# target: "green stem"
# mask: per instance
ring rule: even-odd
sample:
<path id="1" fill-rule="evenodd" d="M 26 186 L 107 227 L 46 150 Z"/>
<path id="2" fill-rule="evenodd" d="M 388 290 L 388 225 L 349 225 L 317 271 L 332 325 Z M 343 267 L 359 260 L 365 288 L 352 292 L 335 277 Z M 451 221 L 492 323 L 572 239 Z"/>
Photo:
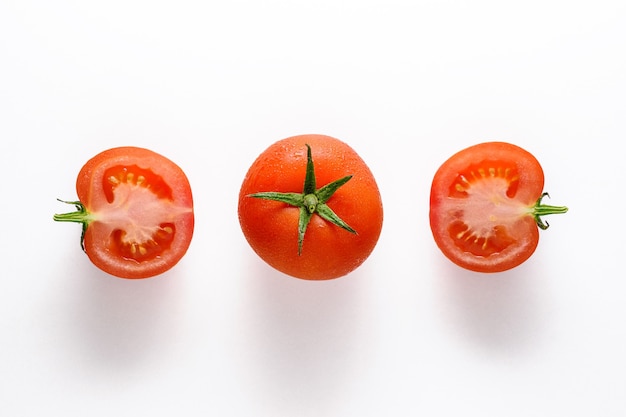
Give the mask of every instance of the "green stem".
<path id="1" fill-rule="evenodd" d="M 79 201 L 67 201 L 56 199 L 59 201 L 68 204 L 75 205 L 76 211 L 67 213 L 57 214 L 53 215 L 53 220 L 61 222 L 65 222 L 82 223 L 82 230 L 80 242 L 82 251 L 85 251 L 84 242 L 84 238 L 87 228 L 89 224 L 93 219 L 90 213 L 86 209 L 84 205 Z"/>
<path id="2" fill-rule="evenodd" d="M 543 216 L 553 214 L 562 214 L 567 212 L 568 208 L 564 206 L 541 205 L 541 203 L 544 197 L 549 197 L 549 193 L 544 192 L 539 198 L 533 207 L 531 207 L 530 213 L 534 218 L 537 224 L 540 229 L 545 230 L 549 227 L 549 223 L 540 218 Z"/>
<path id="3" fill-rule="evenodd" d="M 316 214 L 333 224 L 351 233 L 357 234 L 353 229 L 329 208 L 326 203 L 337 190 L 343 185 L 350 180 L 352 176 L 346 176 L 317 189 L 314 165 L 310 146 L 307 143 L 307 163 L 305 179 L 302 193 L 261 192 L 248 195 L 250 197 L 282 202 L 300 209 L 298 229 L 298 255 L 301 254 L 305 233 L 313 215 Z"/>
<path id="4" fill-rule="evenodd" d="M 308 211 L 308 212 L 312 214 L 316 212 L 318 205 L 319 201 L 317 196 L 316 195 L 314 191 L 312 194 L 308 194 L 304 196 L 303 201 L 303 205 Z"/>

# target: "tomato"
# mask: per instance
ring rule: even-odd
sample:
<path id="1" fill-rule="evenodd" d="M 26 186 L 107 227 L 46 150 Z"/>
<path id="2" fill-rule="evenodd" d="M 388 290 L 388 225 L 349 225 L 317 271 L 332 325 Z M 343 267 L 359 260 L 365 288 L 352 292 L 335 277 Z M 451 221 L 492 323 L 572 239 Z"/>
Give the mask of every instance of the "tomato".
<path id="1" fill-rule="evenodd" d="M 108 273 L 121 278 L 146 278 L 161 274 L 175 265 L 185 254 L 190 244 L 194 226 L 193 200 L 189 182 L 182 169 L 165 157 L 146 149 L 134 147 L 120 147 L 107 150 L 90 159 L 79 172 L 76 184 L 78 201 L 67 203 L 76 205 L 77 211 L 53 216 L 55 220 L 82 223 L 83 227 L 81 245 L 92 262 L 99 268 Z"/>
<path id="2" fill-rule="evenodd" d="M 240 190 L 238 209 L 239 219 L 243 234 L 254 251 L 267 263 L 279 271 L 294 277 L 310 280 L 324 280 L 344 276 L 362 264 L 372 252 L 381 233 L 383 217 L 382 202 L 377 184 L 369 168 L 353 149 L 343 142 L 328 136 L 311 134 L 291 137 L 278 141 L 262 152 L 249 169 Z"/>
<path id="3" fill-rule="evenodd" d="M 430 197 L 430 225 L 436 244 L 451 261 L 464 268 L 480 272 L 498 272 L 510 269 L 526 261 L 535 252 L 539 237 L 538 227 L 544 229 L 549 226 L 540 217 L 544 215 L 567 212 L 567 207 L 542 205 L 542 200 L 548 193 L 543 193 L 544 177 L 542 167 L 533 155 L 518 146 L 502 142 L 488 142 L 469 147 L 450 157 L 438 170 L 433 179 Z"/>

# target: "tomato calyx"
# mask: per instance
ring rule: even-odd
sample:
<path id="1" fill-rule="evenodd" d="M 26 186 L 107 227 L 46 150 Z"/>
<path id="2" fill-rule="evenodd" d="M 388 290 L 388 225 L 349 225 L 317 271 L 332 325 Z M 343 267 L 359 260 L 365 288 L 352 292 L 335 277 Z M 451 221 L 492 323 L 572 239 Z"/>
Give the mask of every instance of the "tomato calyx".
<path id="1" fill-rule="evenodd" d="M 305 233 L 313 215 L 316 214 L 325 220 L 351 233 L 356 234 L 357 232 L 353 229 L 335 213 L 326 203 L 338 189 L 352 178 L 352 175 L 348 175 L 317 189 L 314 165 L 312 157 L 311 147 L 306 143 L 307 151 L 307 162 L 305 179 L 302 193 L 264 192 L 250 194 L 246 197 L 250 197 L 281 202 L 299 208 L 298 241 L 298 254 L 301 256 Z"/>
<path id="2" fill-rule="evenodd" d="M 66 201 L 58 199 L 57 200 L 63 203 L 74 205 L 77 211 L 60 214 L 56 214 L 52 217 L 56 221 L 63 222 L 67 222 L 82 223 L 82 229 L 80 241 L 81 249 L 86 252 L 84 244 L 84 239 L 86 231 L 93 218 L 82 203 L 79 201 Z"/>
<path id="3" fill-rule="evenodd" d="M 530 208 L 530 213 L 534 218 L 537 225 L 540 229 L 545 230 L 549 228 L 549 223 L 540 218 L 543 216 L 553 214 L 562 214 L 567 212 L 568 208 L 564 206 L 543 205 L 542 201 L 544 197 L 550 197 L 547 192 L 543 192 L 535 204 L 535 205 Z"/>

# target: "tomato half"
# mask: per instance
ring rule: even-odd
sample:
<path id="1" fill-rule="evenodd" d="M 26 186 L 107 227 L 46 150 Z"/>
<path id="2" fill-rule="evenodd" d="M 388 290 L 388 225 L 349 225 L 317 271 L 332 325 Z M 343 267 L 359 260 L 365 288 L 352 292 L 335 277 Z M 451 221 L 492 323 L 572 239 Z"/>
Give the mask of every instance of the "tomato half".
<path id="1" fill-rule="evenodd" d="M 478 272 L 499 272 L 515 267 L 529 258 L 537 247 L 539 236 L 538 227 L 547 228 L 547 224 L 539 218 L 543 215 L 566 212 L 568 208 L 542 205 L 544 178 L 543 170 L 534 156 L 520 147 L 505 142 L 487 142 L 466 148 L 449 158 L 438 170 L 433 179 L 430 198 L 430 224 L 435 241 L 445 256 L 461 267 Z"/>
<path id="2" fill-rule="evenodd" d="M 89 258 L 97 267 L 110 274 L 123 278 L 145 278 L 158 275 L 173 267 L 185 254 L 190 244 L 194 226 L 193 202 L 190 184 L 182 169 L 165 157 L 147 149 L 132 147 L 120 147 L 107 150 L 90 159 L 79 172 L 76 188 L 79 201 L 69 203 L 76 205 L 78 211 L 54 216 L 55 220 L 83 223 L 82 246 Z"/>
<path id="3" fill-rule="evenodd" d="M 374 249 L 382 229 L 383 213 L 381 197 L 375 180 L 369 168 L 351 147 L 339 140 L 328 136 L 311 134 L 292 137 L 278 141 L 265 150 L 254 162 L 247 173 L 240 189 L 238 211 L 240 224 L 244 235 L 254 251 L 266 262 L 277 270 L 297 278 L 313 280 L 331 279 L 346 275 L 364 262 Z"/>

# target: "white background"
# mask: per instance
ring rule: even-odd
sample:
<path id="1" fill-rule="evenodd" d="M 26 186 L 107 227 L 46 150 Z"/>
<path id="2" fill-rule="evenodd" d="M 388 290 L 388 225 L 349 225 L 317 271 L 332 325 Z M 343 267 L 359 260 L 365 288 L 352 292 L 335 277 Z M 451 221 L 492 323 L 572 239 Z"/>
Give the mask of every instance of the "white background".
<path id="1" fill-rule="evenodd" d="M 186 416 L 626 416 L 625 186 L 623 141 L 626 136 L 626 3 L 622 1 L 337 1 L 66 1 L 3 0 L 0 4 L 0 167 L 2 179 L 0 326 L 0 415 L 124 416 L 164 414 Z M 246 170 L 260 152 L 276 140 L 302 133 L 324 133 L 348 142 L 370 166 L 379 183 L 385 210 L 383 233 L 372 256 L 354 273 L 331 282 L 307 282 L 287 277 L 266 266 L 247 245 L 237 221 L 237 193 Z M 114 278 L 97 270 L 79 248 L 80 226 L 52 222 L 52 214 L 72 210 L 54 199 L 75 199 L 75 177 L 86 160 L 105 149 L 123 145 L 145 146 L 172 159 L 185 170 L 193 187 L 197 228 L 188 254 L 173 270 L 157 278 L 135 281 Z M 551 203 L 569 205 L 569 214 L 553 216 L 533 258 L 515 270 L 493 276 L 467 272 L 449 263 L 434 245 L 428 223 L 428 202 L 431 177 L 443 160 L 464 147 L 486 140 L 506 140 L 528 149 L 543 164 Z"/>

